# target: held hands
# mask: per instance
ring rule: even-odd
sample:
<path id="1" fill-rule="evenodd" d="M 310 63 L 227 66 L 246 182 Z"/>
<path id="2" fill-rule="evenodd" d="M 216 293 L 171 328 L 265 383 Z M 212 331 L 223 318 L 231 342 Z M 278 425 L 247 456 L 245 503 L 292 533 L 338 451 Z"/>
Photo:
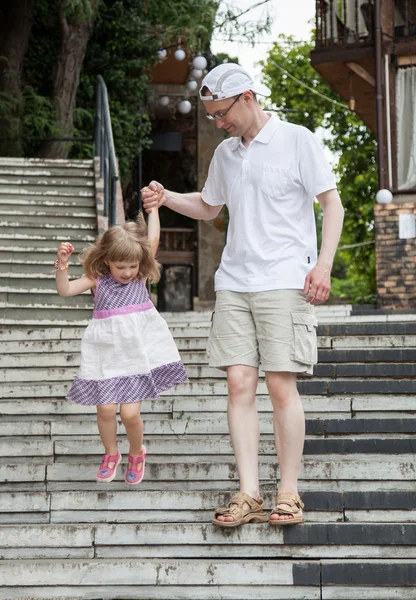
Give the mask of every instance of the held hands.
<path id="1" fill-rule="evenodd" d="M 63 266 L 67 264 L 71 255 L 74 251 L 75 249 L 73 245 L 71 243 L 67 242 L 62 242 L 59 247 L 57 253 L 59 264 Z"/>
<path id="2" fill-rule="evenodd" d="M 318 263 L 317 263 L 315 267 L 310 271 L 306 278 L 303 292 L 306 297 L 306 301 L 311 304 L 316 305 L 326 302 L 329 296 L 331 285 L 330 277 L 331 269 Z"/>
<path id="3" fill-rule="evenodd" d="M 166 203 L 167 200 L 164 187 L 160 183 L 156 181 L 152 181 L 149 186 L 143 187 L 141 191 L 143 203 L 143 206 L 147 213 L 151 213 L 153 208 L 157 208 Z"/>

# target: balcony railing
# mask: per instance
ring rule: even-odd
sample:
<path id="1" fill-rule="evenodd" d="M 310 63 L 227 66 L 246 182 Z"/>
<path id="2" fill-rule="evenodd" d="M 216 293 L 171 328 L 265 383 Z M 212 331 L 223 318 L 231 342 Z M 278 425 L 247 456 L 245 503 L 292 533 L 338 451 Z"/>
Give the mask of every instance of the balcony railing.
<path id="1" fill-rule="evenodd" d="M 374 39 L 374 24 L 375 0 L 316 0 L 316 49 L 337 46 L 346 46 L 366 44 L 371 44 Z M 403 38 L 416 38 L 416 0 L 394 0 L 392 8 L 391 23 L 393 23 L 395 40 L 399 40 Z"/>
<path id="2" fill-rule="evenodd" d="M 374 29 L 374 1 L 350 0 L 316 0 L 316 47 L 339 46 L 353 45 L 372 42 Z"/>

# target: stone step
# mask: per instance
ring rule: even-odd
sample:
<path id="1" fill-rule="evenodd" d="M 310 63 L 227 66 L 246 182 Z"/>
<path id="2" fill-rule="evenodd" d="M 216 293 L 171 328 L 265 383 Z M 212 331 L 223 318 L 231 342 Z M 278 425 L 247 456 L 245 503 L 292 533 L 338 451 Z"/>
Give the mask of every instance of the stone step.
<path id="1" fill-rule="evenodd" d="M 86 313 L 82 315 L 74 315 L 65 319 L 61 318 L 54 313 L 55 306 L 49 305 L 46 307 L 38 306 L 39 310 L 35 314 L 32 308 L 25 313 L 19 315 L 17 319 L 6 317 L 0 320 L 0 325 L 20 326 L 27 326 L 31 328 L 39 326 L 40 320 L 45 327 L 64 326 L 62 327 L 87 325 L 91 317 L 91 313 Z M 371 335 L 371 327 L 372 321 L 368 323 L 368 330 L 370 333 L 365 336 L 345 336 L 341 340 L 341 344 L 345 343 L 346 347 L 365 347 L 368 340 L 368 335 L 370 335 L 374 345 L 381 347 L 394 348 L 401 344 L 396 340 L 403 339 L 405 347 L 415 346 L 414 340 L 416 336 L 410 339 L 410 334 L 415 333 L 413 327 L 409 327 L 407 332 L 405 327 L 398 327 L 394 328 L 395 325 L 414 325 L 410 320 L 414 316 L 409 314 L 409 323 L 386 322 L 386 315 L 381 315 L 377 324 L 385 324 L 391 326 L 390 332 L 383 335 Z M 325 316 L 321 318 L 321 323 L 326 325 L 337 324 L 337 317 L 333 321 L 331 316 Z M 39 249 L 49 246 L 53 242 L 46 240 L 36 240 L 39 245 Z M 67 241 L 68 238 L 62 237 L 62 240 L 57 240 L 55 250 L 60 241 Z M 395 330 L 398 332 L 392 341 L 390 336 Z M 23 249 L 24 240 L 19 240 L 18 243 Z M 50 319 L 45 316 L 45 309 L 51 317 Z M 358 323 L 362 326 L 362 322 L 354 321 L 353 324 Z M 334 344 L 338 344 L 336 338 L 334 338 Z M 87 244 L 88 240 L 81 246 L 83 247 Z M 352 317 L 348 320 L 352 321 L 356 317 Z M 204 324 L 208 327 L 208 321 Z M 7 308 L 14 308 L 12 305 Z M 336 347 L 345 347 L 343 345 Z M 328 337 L 328 345 L 330 341 Z"/>
<path id="2" fill-rule="evenodd" d="M 386 379 L 397 380 L 405 378 L 409 384 L 416 376 L 416 363 L 381 363 L 364 365 L 358 364 L 319 364 L 314 367 L 314 382 L 324 378 L 328 380 L 336 380 L 348 378 L 352 380 L 360 380 L 364 378 L 371 378 L 376 381 Z M 66 366 L 62 368 L 45 365 L 45 369 L 39 370 L 39 364 L 35 367 L 26 366 L 0 370 L 0 382 L 57 381 L 71 381 L 79 372 L 76 364 Z M 187 372 L 190 379 L 205 379 L 226 380 L 226 372 L 214 367 L 195 365 L 187 365 Z M 264 373 L 260 372 L 260 378 L 264 379 Z"/>
<path id="3" fill-rule="evenodd" d="M 15 230 L 21 229 L 25 231 L 28 227 L 33 228 L 34 236 L 45 229 L 50 229 L 55 228 L 59 230 L 75 229 L 86 230 L 96 230 L 97 226 L 97 219 L 95 214 L 90 215 L 81 213 L 77 213 L 65 216 L 65 215 L 41 213 L 36 214 L 32 212 L 26 213 L 10 212 L 0 211 L 0 227 Z"/>
<path id="4" fill-rule="evenodd" d="M 28 329 L 26 333 L 26 342 L 24 336 L 13 336 L 13 332 L 9 330 L 0 328 L 0 339 L 2 342 L 2 349 L 6 356 L 15 353 L 40 353 L 44 352 L 59 353 L 78 353 L 80 348 L 80 339 L 72 339 L 73 335 L 71 331 L 56 329 L 56 331 L 63 332 L 49 336 L 47 331 Z M 179 350 L 191 349 L 196 351 L 205 352 L 207 338 L 187 338 L 174 335 Z M 43 339 L 36 339 L 43 335 L 48 336 Z M 62 335 L 62 339 L 56 336 Z"/>
<path id="5" fill-rule="evenodd" d="M 318 328 L 318 341 L 320 348 L 326 348 L 335 350 L 342 349 L 365 349 L 369 347 L 388 348 L 397 348 L 399 352 L 401 347 L 411 347 L 416 344 L 416 323 L 385 323 L 386 330 L 382 335 L 372 334 L 372 328 L 368 327 L 365 334 L 358 336 L 339 333 L 336 325 L 321 324 Z M 54 339 L 65 338 L 80 339 L 85 329 L 83 326 L 69 326 L 41 328 L 37 327 L 30 328 L 30 336 L 37 336 L 33 339 Z M 172 332 L 179 337 L 199 338 L 208 336 L 209 327 L 202 323 L 189 323 L 174 325 L 168 313 L 160 312 L 161 316 L 165 318 Z M 27 327 L 17 325 L 0 330 L 0 339 L 4 340 L 21 339 L 27 339 Z M 388 343 L 383 343 L 384 339 Z"/>
<path id="6" fill-rule="evenodd" d="M 0 197 L 12 199 L 16 197 L 17 199 L 22 200 L 26 197 L 28 197 L 33 200 L 37 197 L 41 197 L 45 200 L 48 198 L 53 199 L 57 198 L 62 199 L 69 198 L 71 201 L 75 198 L 95 198 L 95 189 L 91 186 L 68 187 L 52 188 L 48 186 L 24 186 L 0 185 Z"/>
<path id="7" fill-rule="evenodd" d="M 41 167 L 58 168 L 71 168 L 82 169 L 86 168 L 91 169 L 93 168 L 93 159 L 55 159 L 33 158 L 11 157 L 0 157 L 0 166 L 4 167 L 9 166 L 19 168 L 37 168 Z"/>
<path id="8" fill-rule="evenodd" d="M 63 237 L 59 241 L 40 238 L 32 239 L 29 237 L 20 237 L 19 239 L 5 238 L 0 240 L 0 253 L 7 252 L 19 253 L 22 255 L 26 254 L 32 256 L 33 253 L 37 253 L 41 254 L 46 253 L 50 253 L 56 257 L 57 248 L 60 241 L 67 241 L 67 238 Z M 92 240 L 87 240 L 83 241 L 83 235 L 80 240 L 80 246 L 76 248 L 76 252 L 78 252 Z"/>
<path id="9" fill-rule="evenodd" d="M 95 231 L 97 227 L 95 217 L 70 218 L 65 221 L 59 215 L 55 217 L 50 215 L 47 218 L 27 215 L 18 216 L 12 215 L 0 215 L 0 227 L 5 228 L 2 234 L 6 235 L 9 231 L 22 234 L 27 233 L 35 240 L 37 236 L 47 233 L 49 229 L 56 229 L 62 236 L 62 232 L 78 230 L 81 232 L 90 230 Z"/>
<path id="10" fill-rule="evenodd" d="M 311 395 L 329 395 L 352 394 L 367 395 L 378 394 L 383 396 L 412 394 L 416 394 L 416 381 L 412 379 L 374 379 L 358 380 L 348 379 L 326 380 L 312 380 L 305 378 L 298 381 L 298 389 L 300 394 Z M 68 382 L 52 382 L 46 383 L 36 383 L 32 384 L 24 382 L 20 384 L 18 382 L 0 383 L 0 399 L 29 397 L 36 398 L 53 396 L 58 398 L 64 397 Z M 225 379 L 208 379 L 203 381 L 190 379 L 189 383 L 179 385 L 167 392 L 163 392 L 162 396 L 168 395 L 173 396 L 218 395 L 223 396 L 227 394 L 227 385 Z M 258 394 L 266 394 L 267 390 L 265 382 L 259 381 Z"/>
<path id="11" fill-rule="evenodd" d="M 356 441 L 374 442 L 409 441 L 410 445 L 415 441 L 411 438 L 416 432 L 416 418 L 361 418 L 357 417 L 349 418 L 348 413 L 338 413 L 322 414 L 319 419 L 309 415 L 306 410 L 306 432 L 308 436 L 318 436 L 328 441 L 326 450 L 330 451 L 332 437 L 341 442 L 345 442 L 345 437 L 353 434 Z M 168 401 L 155 409 L 146 410 L 145 405 L 141 413 L 146 422 L 145 431 L 147 436 L 169 436 L 180 439 L 203 435 L 207 437 L 207 443 L 199 437 L 192 438 L 198 446 L 198 455 L 212 451 L 211 436 L 226 435 L 228 431 L 225 403 L 222 412 L 204 413 L 193 412 L 189 414 L 182 411 L 171 412 L 172 402 Z M 98 434 L 96 427 L 95 414 L 82 414 L 83 420 L 77 420 L 77 415 L 60 414 L 45 416 L 40 419 L 28 412 L 25 418 L 13 419 L 4 417 L 0 425 L 0 436 L 31 436 L 35 435 L 72 436 L 93 436 Z M 271 417 L 272 409 L 268 406 L 269 410 L 261 411 L 259 417 L 261 434 L 273 435 L 273 425 Z M 119 426 L 118 433 L 125 434 L 124 426 L 118 417 Z M 381 440 L 379 434 L 388 434 Z M 217 446 L 220 450 L 222 439 Z"/>
<path id="12" fill-rule="evenodd" d="M 42 283 L 49 279 L 55 280 L 54 263 L 56 256 L 56 249 L 54 254 L 43 256 L 39 252 L 39 258 L 37 262 L 34 262 L 35 258 L 31 254 L 31 262 L 24 262 L 22 255 L 19 262 L 15 259 L 7 258 L 14 253 L 9 253 L 6 257 L 4 253 L 0 253 L 0 278 L 9 277 L 12 281 L 14 285 L 23 274 L 26 279 L 35 279 L 42 280 Z M 71 265 L 69 276 L 70 279 L 81 277 L 84 274 L 83 267 L 80 263 L 75 262 L 78 259 L 74 258 L 74 262 Z"/>
<path id="13" fill-rule="evenodd" d="M 55 587 L 32 587 L 29 594 L 26 588 L 4 587 L 4 596 L 0 588 L 0 599 L 5 600 L 75 600 L 81 598 L 85 600 L 185 600 L 224 600 L 228 599 L 237 600 L 251 600 L 255 598 L 261 598 L 265 600 L 298 600 L 302 599 L 317 600 L 322 597 L 318 587 L 274 585 L 264 587 L 260 585 L 250 585 L 249 587 L 237 585 L 193 586 L 191 582 L 183 587 L 179 585 L 147 586 L 128 585 L 118 586 L 84 586 L 68 587 L 67 585 Z M 402 600 L 407 600 L 410 596 L 401 596 Z M 146 566 L 140 563 L 140 568 Z"/>
<path id="14" fill-rule="evenodd" d="M 343 593 L 348 592 L 347 596 L 334 596 L 351 598 L 356 586 L 412 586 L 416 584 L 416 559 L 339 559 L 303 560 L 251 559 L 248 568 L 246 559 L 228 560 L 214 557 L 206 559 L 191 558 L 179 559 L 135 558 L 128 559 L 100 558 L 88 559 L 19 561 L 7 560 L 0 565 L 0 581 L 7 582 L 9 589 L 19 585 L 31 591 L 43 586 L 46 580 L 50 590 L 58 589 L 58 596 L 52 596 L 50 591 L 44 598 L 63 598 L 59 593 L 60 586 L 78 588 L 77 592 L 91 590 L 94 585 L 95 596 L 76 595 L 71 597 L 96 598 L 141 598 L 145 599 L 202 598 L 238 598 L 242 600 L 246 598 L 278 599 L 307 598 L 311 600 L 326 597 L 321 595 L 321 581 L 323 590 L 332 586 L 344 586 Z M 118 595 L 104 596 L 102 590 L 106 586 L 114 586 L 114 573 L 125 586 L 122 596 Z M 129 585 L 131 594 L 135 588 L 141 590 L 134 595 L 125 596 Z M 200 590 L 195 597 L 194 586 Z M 292 595 L 291 588 L 298 591 L 296 595 Z M 222 593 L 222 586 L 227 586 L 226 591 Z"/>
<path id="15" fill-rule="evenodd" d="M 157 422 L 153 419 L 146 419 L 145 424 L 145 433 L 150 452 L 154 452 L 159 458 L 169 454 L 177 455 L 187 462 L 208 456 L 213 453 L 222 460 L 232 452 L 228 437 L 227 419 L 214 420 L 215 430 L 211 432 L 208 426 L 214 421 L 206 420 L 181 422 L 177 419 L 163 423 Z M 58 421 L 38 423 L 29 428 L 26 422 L 21 430 L 37 431 L 43 429 L 52 431 L 37 434 L 29 433 L 25 439 L 21 435 L 4 433 L 0 440 L 0 456 L 6 457 L 15 456 L 30 456 L 41 453 L 50 454 L 51 442 L 56 442 L 55 451 L 58 455 L 61 448 L 72 453 L 71 444 L 75 445 L 81 440 L 102 451 L 98 434 L 97 426 L 95 421 L 79 423 L 71 421 Z M 403 455 L 415 452 L 414 425 L 411 432 L 405 433 L 382 435 L 372 430 L 352 435 L 347 433 L 343 436 L 336 433 L 319 436 L 315 431 L 317 423 L 309 420 L 309 432 L 305 440 L 304 455 L 325 455 L 340 454 L 359 455 L 379 453 L 385 455 Z M 260 419 L 261 438 L 260 443 L 260 452 L 263 458 L 270 456 L 275 462 L 275 450 L 273 438 L 273 427 L 271 419 Z M 118 433 L 121 437 L 125 432 L 124 427 L 119 424 Z"/>
<path id="16" fill-rule="evenodd" d="M 30 479 L 22 468 L 28 461 L 23 457 L 7 458 L 0 471 L 5 476 L 0 499 L 3 503 L 3 512 L 0 510 L 0 522 L 16 523 L 16 511 L 20 514 L 30 513 L 34 498 L 44 497 L 45 493 L 99 493 L 99 497 L 105 499 L 104 493 L 116 494 L 133 492 L 125 482 L 123 477 L 118 477 L 109 485 L 96 483 L 95 476 L 101 459 L 97 455 L 92 462 L 87 458 L 81 466 L 68 457 L 65 463 L 69 469 L 75 464 L 89 475 L 82 480 L 46 480 L 45 467 L 53 462 L 48 457 L 34 456 L 30 462 L 33 467 L 44 467 L 43 475 Z M 334 493 L 344 494 L 348 492 L 364 494 L 392 493 L 409 494 L 414 499 L 414 481 L 388 479 L 381 481 L 362 478 L 338 480 L 325 478 L 324 473 L 322 478 L 301 479 L 300 490 L 302 497 L 307 493 L 319 493 L 330 496 Z M 231 484 L 227 479 L 199 480 L 172 480 L 160 482 L 156 479 L 149 479 L 146 475 L 138 490 L 132 490 L 136 493 L 152 492 L 160 495 L 162 490 L 168 497 L 171 492 L 192 493 L 200 495 L 211 493 L 220 493 L 233 494 L 238 488 L 238 482 Z M 66 512 L 57 522 L 75 522 L 80 521 L 91 522 L 93 515 L 100 521 L 129 522 L 135 521 L 131 510 L 136 511 L 136 521 L 141 513 L 140 507 L 133 505 L 116 513 L 109 511 L 100 518 L 101 507 L 97 504 L 92 509 L 81 512 L 76 509 L 70 513 Z M 413 499 L 413 505 L 401 509 L 397 508 L 389 518 L 387 513 L 388 505 L 383 510 L 375 503 L 374 514 L 371 505 L 367 505 L 362 511 L 354 511 L 355 522 L 375 522 L 377 514 L 382 516 L 382 522 L 395 522 L 395 516 L 400 522 L 413 521 L 413 513 L 406 512 L 415 508 Z M 276 478 L 262 481 L 261 492 L 264 497 L 270 494 L 270 506 L 272 506 L 278 483 L 276 472 Z M 344 521 L 344 516 L 332 511 L 313 511 L 313 522 L 325 522 L 321 518 L 324 514 L 334 522 Z M 52 522 L 44 517 L 45 512 L 43 508 L 37 515 L 38 519 L 33 520 L 31 514 L 26 514 L 25 523 L 34 522 Z M 178 520 L 193 521 L 179 506 Z M 27 502 L 13 511 L 12 493 L 20 502 Z M 147 521 L 150 514 L 150 509 L 143 513 L 142 520 Z M 173 515 L 163 517 L 170 521 L 175 520 Z M 195 515 L 202 516 L 199 512 L 195 511 Z"/>
<path id="17" fill-rule="evenodd" d="M 51 248 L 38 248 L 34 247 L 30 248 L 14 248 L 9 246 L 7 249 L 3 248 L 0 248 L 0 265 L 10 265 L 11 270 L 19 271 L 23 270 L 24 266 L 27 265 L 32 269 L 39 268 L 40 265 L 53 265 L 57 252 L 57 245 L 55 245 Z M 79 253 L 76 249 L 72 256 L 71 261 L 71 270 L 77 266 L 82 266 L 77 264 L 79 254 L 81 249 L 79 249 Z"/>
<path id="18" fill-rule="evenodd" d="M 0 289 L 0 309 L 4 309 L 4 315 L 8 309 L 13 309 L 13 316 L 16 318 L 25 311 L 23 304 L 26 308 L 26 312 L 33 308 L 35 312 L 42 306 L 47 310 L 47 298 L 54 296 L 54 305 L 60 311 L 74 311 L 78 308 L 86 310 L 88 306 L 90 316 L 93 306 L 93 300 L 90 292 L 85 292 L 77 296 L 64 297 L 59 296 L 57 292 L 53 293 L 53 290 L 42 290 L 29 288 L 8 289 L 4 287 Z M 85 315 L 75 312 L 78 318 Z M 67 316 L 66 312 L 61 314 L 61 318 Z M 32 283 L 29 280 L 28 286 Z M 46 279 L 45 283 L 49 283 Z M 19 310 L 14 311 L 15 308 Z"/>
<path id="19" fill-rule="evenodd" d="M 414 451 L 408 443 L 408 453 L 394 454 L 381 458 L 376 447 L 372 453 L 355 453 L 353 462 L 344 455 L 344 449 L 339 453 L 313 454 L 305 453 L 300 474 L 301 491 L 305 480 L 333 481 L 338 480 L 358 481 L 369 480 L 416 483 L 416 471 L 413 458 Z M 201 455 L 197 454 L 180 454 L 179 449 L 188 445 L 188 451 L 193 441 L 181 440 L 166 444 L 167 454 L 152 454 L 153 449 L 160 448 L 159 441 L 150 437 L 146 442 L 149 447 L 149 457 L 146 463 L 146 483 L 154 482 L 163 487 L 171 482 L 199 482 L 199 489 L 207 489 L 205 484 L 219 481 L 239 483 L 234 457 L 230 454 Z M 48 438 L 35 437 L 25 443 L 15 438 L 8 438 L 9 448 L 5 450 L 12 456 L 3 458 L 3 464 L 12 464 L 17 461 L 24 462 L 29 455 L 47 462 L 47 477 L 49 482 L 56 481 L 66 484 L 83 481 L 95 483 L 95 474 L 97 467 L 98 457 L 103 450 L 98 437 L 95 444 L 96 454 L 91 456 L 88 463 L 84 455 L 82 464 L 79 456 L 71 454 L 82 437 L 53 442 Z M 266 441 L 262 440 L 260 444 L 271 452 L 265 456 L 260 452 L 259 466 L 260 480 L 262 484 L 271 483 L 276 484 L 279 474 L 276 456 L 273 452 L 272 440 Z M 119 449 L 126 455 L 127 444 L 123 439 Z M 178 459 L 173 462 L 171 449 L 175 446 Z M 59 460 L 53 464 L 49 464 L 53 459 L 54 451 Z M 116 479 L 123 480 L 120 469 Z M 20 456 L 12 452 L 13 448 L 21 452 Z M 88 440 L 92 448 L 94 443 Z M 85 450 L 89 448 L 84 444 Z"/>
<path id="20" fill-rule="evenodd" d="M 4 510 L 1 514 L 2 523 L 11 523 L 13 514 L 29 512 L 32 506 L 36 506 L 39 513 L 50 511 L 50 523 L 86 523 L 97 522 L 130 523 L 135 520 L 139 523 L 211 523 L 214 507 L 227 505 L 231 492 L 214 490 L 199 490 L 177 491 L 173 489 L 155 490 L 141 488 L 133 496 L 121 482 L 113 482 L 109 492 L 105 484 L 96 484 L 92 478 L 88 488 L 81 490 L 79 482 L 71 482 L 72 489 L 64 490 L 49 482 L 48 491 L 28 492 L 15 488 L 10 492 L 4 491 L 1 498 Z M 305 513 L 307 523 L 339 522 L 346 523 L 411 523 L 415 528 L 416 505 L 414 495 L 410 490 L 374 492 L 348 491 L 353 483 L 349 482 L 344 492 L 320 491 L 304 491 L 301 495 L 306 508 Z M 275 489 L 272 484 L 265 484 L 262 494 L 267 512 L 273 508 L 275 500 Z M 13 481 L 13 473 L 9 464 L 1 468 L 8 482 Z M 17 502 L 6 505 L 14 492 Z M 44 475 L 39 466 L 38 481 Z M 364 543 L 357 536 L 354 543 Z M 36 480 L 32 472 L 32 487 Z M 321 543 L 311 541 L 308 546 Z M 111 499 L 115 495 L 117 503 Z"/>
<path id="21" fill-rule="evenodd" d="M 30 241 L 31 246 L 43 241 L 49 246 L 55 241 L 57 247 L 61 241 L 66 241 L 71 240 L 79 243 L 84 242 L 86 243 L 94 241 L 95 237 L 96 226 L 86 224 L 84 227 L 47 227 L 45 226 L 33 228 L 29 227 L 9 226 L 3 228 L 0 232 L 0 239 L 4 245 L 5 240 L 12 240 L 11 244 L 19 246 L 22 240 Z"/>
<path id="22" fill-rule="evenodd" d="M 370 344 L 374 346 L 383 348 L 388 347 L 399 347 L 403 344 L 407 346 L 407 341 L 413 344 L 416 339 L 416 324 L 410 323 L 388 323 L 384 324 L 386 329 L 382 335 L 374 334 L 371 326 L 366 327 L 366 333 L 358 336 L 351 334 L 340 333 L 337 326 L 325 323 L 318 326 L 318 338 L 320 342 L 320 347 L 325 347 L 335 349 L 343 348 L 347 349 L 352 347 L 365 349 Z M 172 330 L 178 332 L 182 331 L 184 335 L 187 331 L 189 337 L 195 337 L 208 336 L 209 330 L 209 325 L 204 322 L 189 322 L 175 323 L 170 317 L 168 313 L 161 312 L 161 315 L 166 319 Z M 84 327 L 79 327 L 67 326 L 62 329 L 70 330 L 73 337 L 79 338 L 83 335 Z M 10 335 L 13 335 L 14 330 L 17 336 L 20 329 L 24 337 L 26 328 L 18 325 L 10 329 Z M 52 336 L 56 331 L 60 331 L 60 328 L 55 329 L 47 327 L 47 330 Z M 387 345 L 381 342 L 387 339 Z M 377 324 L 373 324 L 375 328 Z"/>
<path id="23" fill-rule="evenodd" d="M 20 177 L 24 178 L 28 176 L 42 178 L 53 178 L 57 177 L 62 178 L 70 178 L 74 177 L 79 178 L 90 178 L 94 177 L 94 172 L 91 164 L 91 168 L 77 167 L 60 167 L 52 166 L 40 168 L 35 165 L 31 166 L 9 166 L 0 164 L 0 179 L 9 181 L 9 177 L 13 178 Z"/>
<path id="24" fill-rule="evenodd" d="M 36 206 L 18 207 L 11 205 L 0 204 L 0 219 L 3 223 L 14 222 L 18 222 L 20 225 L 25 224 L 33 225 L 39 222 L 46 222 L 54 225 L 59 224 L 59 220 L 71 223 L 73 219 L 76 224 L 78 220 L 87 219 L 96 219 L 96 211 L 94 207 L 80 207 L 76 208 L 72 207 Z"/>
<path id="25" fill-rule="evenodd" d="M 303 527 L 281 528 L 276 531 L 267 524 L 259 524 L 225 536 L 223 531 L 208 524 L 196 523 L 163 523 L 142 523 L 134 528 L 129 524 L 69 525 L 63 524 L 27 525 L 18 530 L 18 526 L 8 525 L 2 527 L 2 558 L 41 558 L 42 552 L 49 548 L 50 557 L 55 558 L 51 549 L 92 549 L 96 558 L 155 558 L 159 557 L 180 558 L 201 558 L 214 555 L 225 558 L 251 556 L 255 545 L 259 556 L 266 558 L 305 558 L 304 544 L 311 547 L 307 558 L 321 558 L 325 557 L 354 558 L 362 556 L 368 558 L 388 558 L 388 546 L 399 552 L 396 558 L 416 558 L 416 524 L 307 523 Z M 151 546 L 145 543 L 151 540 Z"/>
<path id="26" fill-rule="evenodd" d="M 80 172 L 73 175 L 65 172 L 65 174 L 60 176 L 56 175 L 37 175 L 35 171 L 29 171 L 22 174 L 11 174 L 5 175 L 0 172 L 0 189 L 4 186 L 13 186 L 17 187 L 26 186 L 30 187 L 34 186 L 47 189 L 52 188 L 58 188 L 62 187 L 72 189 L 78 187 L 94 187 L 95 183 L 93 176 L 90 174 L 86 177 Z"/>
<path id="27" fill-rule="evenodd" d="M 11 328 L 6 327 L 0 330 L 0 339 L 2 343 L 3 352 L 8 355 L 15 353 L 19 354 L 45 352 L 78 354 L 80 349 L 80 340 L 85 329 L 80 327 L 53 327 L 46 329 L 40 327 L 27 329 L 19 327 Z M 391 336 L 389 341 L 392 347 L 401 343 L 402 348 L 391 349 L 380 346 L 380 338 L 369 336 L 363 340 L 358 340 L 358 348 L 352 349 L 348 347 L 349 338 L 330 338 L 318 336 L 319 356 L 323 355 L 323 363 L 325 358 L 333 356 L 341 362 L 342 358 L 351 359 L 355 358 L 363 363 L 363 356 L 369 359 L 389 360 L 397 355 L 397 361 L 412 359 L 414 351 L 413 346 L 416 342 L 416 336 Z M 200 352 L 205 351 L 207 338 L 205 336 L 197 337 L 200 332 L 196 330 L 188 329 L 190 334 L 189 338 L 185 337 L 183 328 L 169 327 L 180 350 L 191 349 L 198 351 L 207 360 L 205 355 Z M 336 350 L 328 348 L 332 345 Z M 347 345 L 346 351 L 342 348 Z M 367 351 L 371 348 L 371 352 Z"/>
<path id="28" fill-rule="evenodd" d="M 24 274 L 17 272 L 2 275 L 0 272 L 0 292 L 7 292 L 10 298 L 19 294 L 30 294 L 25 303 L 36 302 L 36 299 L 45 296 L 52 296 L 53 300 L 61 303 L 63 298 L 68 302 L 68 297 L 61 297 L 58 294 L 56 290 L 56 277 L 53 262 L 48 267 L 44 266 L 38 270 L 38 274 L 31 272 Z M 89 291 L 76 296 L 77 304 L 81 304 L 85 302 L 84 295 L 92 296 Z M 70 280 L 75 278 L 72 273 L 72 264 L 70 264 L 68 272 Z M 74 296 L 70 296 L 69 298 L 74 298 Z"/>
<path id="29" fill-rule="evenodd" d="M 79 341 L 66 342 L 60 341 L 55 342 L 49 341 L 42 342 L 4 342 L 2 368 L 28 368 L 45 364 L 50 367 L 79 366 L 80 357 Z M 410 348 L 396 350 L 372 349 L 371 353 L 361 350 L 337 351 L 320 349 L 318 353 L 318 363 L 327 363 L 331 360 L 335 363 L 379 363 L 386 362 L 390 364 L 405 363 L 415 359 L 415 351 Z M 186 365 L 207 365 L 208 359 L 204 350 L 196 350 L 194 351 L 181 351 L 181 358 Z M 17 353 L 21 347 L 21 354 Z M 0 273 L 2 270 L 2 265 L 0 265 Z M 315 368 L 315 375 L 318 373 Z"/>
<path id="30" fill-rule="evenodd" d="M 35 210 L 38 206 L 40 210 L 45 210 L 49 208 L 59 210 L 68 210 L 72 208 L 77 210 L 88 209 L 95 209 L 96 203 L 95 195 L 91 194 L 81 196 L 77 195 L 71 197 L 70 195 L 62 196 L 55 194 L 51 195 L 37 194 L 24 194 L 20 195 L 16 193 L 0 194 L 0 206 L 4 207 L 9 206 L 14 207 L 18 210 L 22 210 L 27 207 Z"/>
<path id="31" fill-rule="evenodd" d="M 114 586 L 116 572 L 116 581 L 123 581 L 123 587 L 116 596 L 106 596 L 112 598 L 126 598 L 125 589 L 137 589 L 135 597 L 144 599 L 159 598 L 241 598 L 252 597 L 252 586 L 265 590 L 261 598 L 301 598 L 298 592 L 308 593 L 309 586 L 315 586 L 317 593 L 307 597 L 312 599 L 319 598 L 320 571 L 318 563 L 303 561 L 251 560 L 248 572 L 246 560 L 208 559 L 124 559 L 87 558 L 89 559 L 54 560 L 18 561 L 4 561 L 0 566 L 0 581 L 7 582 L 8 587 L 21 586 L 31 594 L 34 587 L 43 587 L 46 580 L 50 589 L 58 588 L 58 595 L 52 596 L 50 591 L 45 598 L 61 598 L 59 591 L 61 587 L 79 588 L 84 594 L 89 592 L 89 596 L 83 595 L 71 596 L 85 598 L 89 597 L 102 598 L 106 586 Z M 222 586 L 231 589 L 233 596 L 225 595 L 221 591 Z M 291 587 L 298 591 L 296 595 L 292 595 Z M 212 595 L 211 588 L 215 588 L 215 596 Z M 194 589 L 200 589 L 196 597 Z M 93 589 L 96 595 L 90 596 Z M 176 587 L 172 595 L 172 586 Z M 236 590 L 239 595 L 234 595 Z"/>
<path id="32" fill-rule="evenodd" d="M 412 396 L 366 395 L 349 396 L 345 395 L 335 396 L 311 395 L 302 396 L 302 402 L 308 418 L 328 419 L 332 418 L 377 419 L 414 419 L 414 400 Z M 142 403 L 142 411 L 143 415 L 152 414 L 164 414 L 176 419 L 186 418 L 201 419 L 215 418 L 218 414 L 225 415 L 227 404 L 227 395 L 221 395 L 177 396 L 165 395 L 155 400 L 147 400 Z M 0 407 L 2 414 L 21 419 L 25 418 L 35 420 L 41 418 L 47 420 L 52 416 L 56 419 L 62 418 L 74 418 L 96 413 L 96 407 L 82 406 L 51 395 L 41 398 L 30 397 L 30 407 L 27 398 L 16 397 L 11 399 L 0 398 Z M 257 407 L 260 414 L 273 412 L 268 395 L 257 394 L 256 399 Z M 390 425 L 379 425 L 386 427 Z"/>

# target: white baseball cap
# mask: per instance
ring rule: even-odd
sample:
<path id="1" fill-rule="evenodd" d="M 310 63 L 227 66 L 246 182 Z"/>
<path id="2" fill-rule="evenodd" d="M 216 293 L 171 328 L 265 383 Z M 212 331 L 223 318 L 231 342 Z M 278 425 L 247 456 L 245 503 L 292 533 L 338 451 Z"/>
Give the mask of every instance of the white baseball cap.
<path id="1" fill-rule="evenodd" d="M 209 72 L 202 81 L 199 93 L 201 100 L 206 101 L 212 100 L 216 101 L 226 99 L 235 96 L 248 90 L 260 95 L 266 96 L 270 96 L 271 92 L 269 88 L 261 83 L 255 83 L 249 73 L 236 63 L 225 63 L 216 67 Z M 211 92 L 211 96 L 203 95 L 200 93 L 205 86 Z"/>

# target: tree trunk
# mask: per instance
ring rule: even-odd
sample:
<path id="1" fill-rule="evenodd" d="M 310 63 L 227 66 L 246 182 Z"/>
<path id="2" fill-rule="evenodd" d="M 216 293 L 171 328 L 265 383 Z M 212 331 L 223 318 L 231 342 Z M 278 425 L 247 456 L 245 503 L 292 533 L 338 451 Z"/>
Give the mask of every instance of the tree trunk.
<path id="1" fill-rule="evenodd" d="M 23 155 L 22 144 L 22 97 L 21 80 L 23 61 L 26 53 L 33 21 L 33 11 L 36 0 L 3 0 L 2 13 L 0 20 L 0 91 L 4 96 L 4 100 L 10 108 L 3 107 L 3 114 L 0 120 L 0 155 L 7 156 L 19 156 Z"/>
<path id="2" fill-rule="evenodd" d="M 58 137 L 73 137 L 73 111 L 76 105 L 76 97 L 83 63 L 88 42 L 93 31 L 97 0 L 90 0 L 93 13 L 93 17 L 80 20 L 65 16 L 65 11 L 68 0 L 60 0 L 58 4 L 61 28 L 62 42 L 54 75 L 54 94 L 53 101 L 55 108 Z M 43 144 L 38 153 L 38 157 L 67 159 L 71 148 L 71 142 L 51 141 Z"/>

